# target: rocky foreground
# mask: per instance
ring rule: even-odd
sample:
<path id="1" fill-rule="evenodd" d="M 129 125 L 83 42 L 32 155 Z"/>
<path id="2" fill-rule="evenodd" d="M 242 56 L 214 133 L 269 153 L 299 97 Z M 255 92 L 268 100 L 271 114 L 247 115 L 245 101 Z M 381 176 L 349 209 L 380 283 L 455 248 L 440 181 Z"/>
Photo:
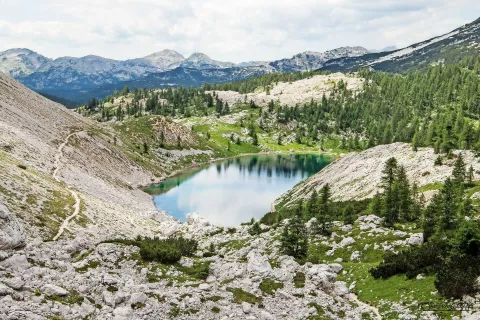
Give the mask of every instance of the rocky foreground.
<path id="1" fill-rule="evenodd" d="M 422 235 L 407 231 L 393 231 L 380 227 L 381 219 L 375 216 L 361 216 L 353 226 L 336 222 L 336 230 L 330 238 L 320 237 L 313 241 L 329 249 L 323 253 L 325 261 L 320 254 L 318 263 L 307 262 L 302 266 L 289 256 L 282 255 L 279 251 L 279 238 L 282 228 L 272 229 L 262 226 L 264 232 L 254 236 L 250 235 L 246 226 L 228 230 L 213 226 L 197 215 L 190 215 L 187 223 L 179 225 L 175 233 L 195 237 L 199 242 L 199 249 L 194 258 L 182 258 L 179 264 L 171 265 L 142 261 L 137 247 L 111 243 L 94 243 L 83 237 L 55 242 L 43 242 L 38 238 L 20 250 L 0 251 L 0 319 L 7 319 L 208 319 L 305 319 L 312 317 L 335 319 L 380 319 L 379 310 L 359 301 L 352 292 L 355 287 L 355 281 L 348 280 L 349 274 L 341 264 L 345 262 L 359 263 L 372 250 L 380 252 L 397 250 L 402 247 L 422 244 Z M 200 280 L 191 271 L 196 265 L 209 263 L 208 275 Z M 375 240 L 370 245 L 357 249 L 365 237 Z M 426 319 L 437 319 L 428 312 L 421 315 Z M 405 310 L 405 315 L 416 316 L 409 310 Z M 214 254 L 207 255 L 213 243 Z M 334 258 L 341 251 L 345 258 Z"/>

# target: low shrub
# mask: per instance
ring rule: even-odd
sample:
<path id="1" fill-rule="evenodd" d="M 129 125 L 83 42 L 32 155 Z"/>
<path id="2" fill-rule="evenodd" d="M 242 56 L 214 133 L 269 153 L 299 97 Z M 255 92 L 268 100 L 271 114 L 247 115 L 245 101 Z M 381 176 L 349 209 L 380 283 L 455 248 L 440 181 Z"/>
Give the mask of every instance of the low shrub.
<path id="1" fill-rule="evenodd" d="M 430 273 L 435 272 L 436 267 L 441 261 L 442 256 L 441 256 L 444 249 L 444 243 L 431 241 L 421 246 L 401 251 L 397 254 L 389 253 L 386 254 L 382 263 L 377 267 L 370 269 L 370 272 L 373 277 L 377 279 L 381 278 L 385 279 L 395 275 L 405 273 L 408 279 L 410 279 L 421 273 Z"/>
<path id="2" fill-rule="evenodd" d="M 197 251 L 198 243 L 197 241 L 180 237 L 173 237 L 165 239 L 153 238 L 143 238 L 139 236 L 134 240 L 127 240 L 123 239 L 111 241 L 108 242 L 121 243 L 127 245 L 133 245 L 139 247 L 141 258 L 146 261 L 155 261 L 168 264 L 172 264 L 178 262 L 182 256 L 192 256 Z"/>
<path id="3" fill-rule="evenodd" d="M 209 274 L 209 267 L 211 262 L 203 262 L 201 263 L 197 263 L 190 267 L 179 266 L 178 269 L 179 270 L 184 273 L 196 279 L 202 280 L 206 280 Z"/>

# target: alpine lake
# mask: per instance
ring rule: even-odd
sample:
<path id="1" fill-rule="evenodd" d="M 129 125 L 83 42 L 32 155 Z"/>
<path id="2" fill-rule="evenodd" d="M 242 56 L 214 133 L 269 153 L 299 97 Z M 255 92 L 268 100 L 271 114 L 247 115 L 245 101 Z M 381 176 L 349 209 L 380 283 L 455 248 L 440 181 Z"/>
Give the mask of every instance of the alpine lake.
<path id="1" fill-rule="evenodd" d="M 267 155 L 256 155 L 242 156 L 192 168 L 165 180 L 158 184 L 148 187 L 145 191 L 153 196 L 155 205 L 158 210 L 166 213 L 181 221 L 186 221 L 186 214 L 196 212 L 207 219 L 212 224 L 228 227 L 237 226 L 254 218 L 259 219 L 270 211 L 272 203 L 279 197 L 298 183 L 323 169 L 334 159 L 330 156 L 319 154 L 271 154 Z"/>

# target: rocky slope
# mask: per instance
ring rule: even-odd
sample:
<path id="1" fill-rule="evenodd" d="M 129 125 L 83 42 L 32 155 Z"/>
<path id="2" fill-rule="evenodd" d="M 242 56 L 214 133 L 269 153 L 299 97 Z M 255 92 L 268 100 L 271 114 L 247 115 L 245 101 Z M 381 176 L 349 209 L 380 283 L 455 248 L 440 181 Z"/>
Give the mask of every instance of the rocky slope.
<path id="1" fill-rule="evenodd" d="M 363 85 L 364 79 L 359 77 L 347 75 L 340 73 L 326 75 L 318 75 L 305 79 L 288 83 L 282 82 L 273 85 L 268 94 L 260 89 L 253 93 L 242 94 L 234 91 L 214 91 L 223 102 L 227 102 L 232 106 L 242 103 L 254 101 L 256 105 L 265 106 L 271 101 L 279 102 L 282 105 L 295 106 L 296 104 L 301 105 L 310 102 L 311 100 L 318 101 L 322 99 L 323 95 L 328 96 L 339 82 L 343 81 L 348 89 L 354 92 L 362 89 Z"/>
<path id="2" fill-rule="evenodd" d="M 282 254 L 279 241 L 287 219 L 276 226 L 260 225 L 260 232 L 253 234 L 248 226 L 227 229 L 211 225 L 197 214 L 190 214 L 185 224 L 156 211 L 149 196 L 134 187 L 164 175 L 170 162 L 183 160 L 171 154 L 164 156 L 155 147 L 147 157 L 134 149 L 143 139 L 148 122 L 155 120 L 155 125 L 174 134 L 165 133 L 167 140 L 189 130 L 153 117 L 144 117 L 110 126 L 101 126 L 38 95 L 0 73 L 0 233 L 0 319 L 173 319 L 366 319 L 397 318 L 410 319 L 439 319 L 433 312 L 419 310 L 418 301 L 445 302 L 434 290 L 432 276 L 418 275 L 416 279 L 402 282 L 406 289 L 386 294 L 380 288 L 393 286 L 370 276 L 367 270 L 381 261 L 384 252 L 393 252 L 424 242 L 415 224 L 401 225 L 395 230 L 381 227 L 382 219 L 374 215 L 360 216 L 352 226 L 336 221 L 330 237 L 311 235 L 307 262 L 301 264 L 291 257 Z M 368 196 L 362 188 L 356 188 L 364 176 L 374 188 L 383 160 L 393 155 L 406 166 L 409 177 L 424 178 L 423 185 L 439 180 L 452 171 L 449 166 L 433 167 L 434 154 L 426 148 L 412 154 L 407 144 L 393 144 L 346 156 L 325 169 L 325 177 L 331 180 L 337 198 Z M 101 242 L 106 239 L 132 238 L 137 235 L 162 237 L 178 235 L 198 240 L 198 247 L 192 256 L 182 258 L 179 263 L 167 264 L 143 260 L 138 247 L 114 242 Z M 307 181 L 309 188 L 318 187 L 321 173 Z M 474 319 L 479 317 L 471 310 L 463 316 Z M 468 163 L 473 163 L 472 154 L 464 154 Z M 312 226 L 312 220 L 306 223 L 307 229 Z M 295 192 L 295 198 L 306 194 Z"/>
<path id="3" fill-rule="evenodd" d="M 432 64 L 441 63 L 448 63 L 457 62 L 465 57 L 472 56 L 478 56 L 480 51 L 480 18 L 473 22 L 460 27 L 446 34 L 391 52 L 372 53 L 357 57 L 352 57 L 333 59 L 325 63 L 322 69 L 326 70 L 343 71 L 349 71 L 356 70 L 363 67 L 370 67 L 376 70 L 395 72 L 400 72 L 408 70 L 419 70 Z"/>
<path id="4" fill-rule="evenodd" d="M 394 143 L 387 145 L 382 145 L 357 153 L 350 153 L 336 160 L 325 169 L 296 186 L 277 200 L 278 203 L 288 204 L 297 199 L 309 197 L 314 190 L 319 190 L 327 183 L 331 186 L 332 196 L 337 201 L 371 198 L 381 191 L 380 182 L 383 168 L 388 158 L 395 157 L 399 165 L 404 166 L 410 182 L 416 182 L 420 189 L 427 190 L 426 196 L 430 195 L 440 187 L 434 184 L 443 181 L 452 174 L 454 159 L 449 160 L 444 159 L 442 165 L 434 165 L 437 156 L 431 148 L 421 148 L 417 151 L 412 151 L 411 145 L 404 143 Z M 475 179 L 479 179 L 480 164 L 471 151 L 456 151 L 455 154 L 462 152 L 467 168 L 472 165 L 475 172 Z"/>
<path id="5" fill-rule="evenodd" d="M 131 145 L 143 143 L 132 137 L 128 138 L 128 144 L 109 127 L 103 127 L 40 96 L 4 75 L 0 75 L 0 202 L 7 208 L 2 211 L 0 225 L 8 224 L 7 233 L 19 223 L 28 231 L 28 237 L 39 237 L 45 240 L 53 238 L 68 218 L 64 236 L 71 233 L 82 233 L 98 239 L 120 234 L 129 235 L 159 232 L 158 225 L 151 217 L 156 211 L 150 197 L 135 187 L 148 184 L 166 174 L 172 161 L 179 161 L 183 156 L 173 157 L 160 152 L 144 157 Z M 10 213 L 15 217 L 16 222 L 11 219 Z M 71 217 L 76 209 L 79 213 Z"/>

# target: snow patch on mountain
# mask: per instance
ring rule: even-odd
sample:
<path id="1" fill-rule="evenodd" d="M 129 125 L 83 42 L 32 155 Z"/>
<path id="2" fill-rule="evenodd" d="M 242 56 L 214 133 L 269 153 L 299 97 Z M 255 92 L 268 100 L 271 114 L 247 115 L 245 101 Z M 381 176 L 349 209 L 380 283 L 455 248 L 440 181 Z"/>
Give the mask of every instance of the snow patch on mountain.
<path id="1" fill-rule="evenodd" d="M 415 51 L 419 50 L 437 42 L 444 40 L 459 33 L 459 29 L 449 33 L 442 36 L 436 37 L 424 42 L 417 45 L 413 45 L 400 50 L 394 52 L 388 55 L 382 57 L 367 64 L 367 65 L 371 65 L 398 58 L 412 53 Z"/>

